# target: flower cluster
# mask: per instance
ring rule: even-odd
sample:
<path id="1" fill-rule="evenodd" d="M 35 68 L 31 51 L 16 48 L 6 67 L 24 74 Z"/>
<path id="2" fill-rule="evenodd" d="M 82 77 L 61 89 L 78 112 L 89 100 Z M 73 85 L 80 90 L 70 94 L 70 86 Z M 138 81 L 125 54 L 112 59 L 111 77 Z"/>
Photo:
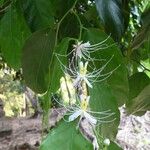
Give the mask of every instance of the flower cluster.
<path id="1" fill-rule="evenodd" d="M 65 107 L 67 111 L 66 115 L 69 115 L 68 120 L 63 119 L 68 122 L 75 121 L 78 117 L 79 119 L 78 126 L 83 136 L 93 144 L 93 148 L 94 150 L 98 150 L 99 148 L 98 141 L 96 136 L 94 132 L 96 125 L 107 122 L 111 122 L 115 119 L 107 121 L 105 119 L 110 117 L 115 114 L 110 112 L 112 111 L 110 110 L 103 111 L 101 112 L 97 112 L 90 110 L 89 102 L 92 100 L 90 100 L 90 96 L 88 93 L 88 88 L 93 88 L 93 83 L 102 81 L 109 77 L 118 67 L 108 73 L 102 74 L 102 72 L 106 67 L 111 60 L 112 60 L 113 56 L 100 68 L 98 70 L 96 67 L 92 68 L 92 71 L 88 71 L 89 63 L 90 61 L 97 60 L 92 58 L 91 57 L 91 53 L 100 49 L 103 49 L 107 47 L 105 43 L 106 40 L 100 43 L 93 45 L 91 45 L 89 41 L 85 43 L 79 42 L 75 45 L 73 45 L 73 57 L 75 57 L 75 64 L 74 62 L 68 67 L 67 67 L 60 61 L 59 56 L 61 55 L 56 55 L 60 63 L 62 69 L 64 73 L 64 78 L 63 76 L 60 80 L 60 87 L 59 92 L 61 96 L 63 103 L 59 102 L 56 98 L 56 102 L 60 104 L 61 106 Z"/>

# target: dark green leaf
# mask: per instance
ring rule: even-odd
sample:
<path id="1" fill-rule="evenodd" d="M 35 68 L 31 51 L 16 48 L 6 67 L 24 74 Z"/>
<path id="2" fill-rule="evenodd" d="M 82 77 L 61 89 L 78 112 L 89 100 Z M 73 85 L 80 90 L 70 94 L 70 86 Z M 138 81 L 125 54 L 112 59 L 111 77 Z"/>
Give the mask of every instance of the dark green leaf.
<path id="1" fill-rule="evenodd" d="M 66 123 L 68 122 L 61 121 L 58 126 L 49 133 L 47 137 L 42 143 L 40 149 L 41 150 L 50 150 L 48 149 L 57 150 L 91 150 L 93 149 L 92 144 L 91 144 L 86 140 L 84 138 L 76 128 L 77 124 L 74 122 Z"/>
<path id="2" fill-rule="evenodd" d="M 118 67 L 118 69 L 114 71 L 112 75 L 106 80 L 107 83 L 110 87 L 113 93 L 113 94 L 117 100 L 118 104 L 121 105 L 125 103 L 125 102 L 128 98 L 128 83 L 127 72 L 123 59 L 122 55 L 120 51 L 111 38 L 109 38 L 105 43 L 107 44 L 108 48 L 100 50 L 95 52 L 94 57 L 98 59 L 106 59 L 106 61 L 107 61 L 113 56 L 112 60 L 111 61 L 107 66 L 102 73 L 106 73 L 111 71 L 117 67 Z M 89 29 L 84 35 L 84 39 L 85 41 L 89 41 L 91 43 L 98 43 L 106 39 L 107 37 L 107 35 L 103 32 L 100 30 L 96 29 L 92 28 L 94 29 Z M 99 68 L 106 63 L 105 61 L 103 61 L 97 63 L 97 68 Z"/>
<path id="3" fill-rule="evenodd" d="M 147 110 L 148 112 L 150 109 L 150 84 L 148 85 L 140 92 L 138 96 L 133 99 L 132 100 L 132 104 L 127 107 L 129 113 L 131 113 L 135 115 L 139 115 L 140 116 L 145 114 Z"/>
<path id="4" fill-rule="evenodd" d="M 5 59 L 10 66 L 16 69 L 19 69 L 21 64 L 21 60 L 22 50 L 23 45 L 26 39 L 30 34 L 30 32 L 25 22 L 19 7 L 17 4 L 17 6 L 13 4 L 10 7 L 3 17 L 0 22 L 0 46 Z"/>
<path id="5" fill-rule="evenodd" d="M 27 85 L 36 92 L 38 93 L 42 93 L 46 91 L 48 87 L 49 75 L 49 71 L 52 72 L 49 69 L 50 61 L 52 60 L 54 45 L 55 36 L 55 32 L 53 30 L 47 29 L 45 29 L 34 33 L 26 42 L 23 49 L 23 58 L 22 62 L 23 74 Z"/>
<path id="6" fill-rule="evenodd" d="M 117 102 L 111 91 L 111 87 L 110 89 L 109 85 L 102 83 L 104 84 L 95 84 L 93 85 L 93 89 L 90 90 L 90 95 L 91 99 L 90 108 L 94 111 L 98 111 L 98 112 L 102 111 L 111 110 L 111 113 L 116 113 L 110 117 L 106 118 L 101 120 L 106 121 L 106 123 L 102 123 L 99 127 L 98 129 L 103 137 L 105 138 L 114 139 L 117 133 L 118 129 L 118 127 L 120 119 L 120 114 L 118 108 Z M 100 116 L 98 117 L 104 117 L 102 116 L 104 115 Z"/>
<path id="7" fill-rule="evenodd" d="M 0 7 L 4 2 L 4 0 L 1 0 L 0 3 Z"/>
<path id="8" fill-rule="evenodd" d="M 22 6 L 22 10 L 26 19 L 26 20 L 30 27 L 33 32 L 42 28 L 46 27 L 50 27 L 54 26 L 54 10 L 56 6 L 57 8 L 57 5 L 53 5 L 51 0 L 21 0 Z"/>
<path id="9" fill-rule="evenodd" d="M 50 79 L 49 83 L 50 83 L 49 87 L 50 89 L 50 93 L 56 92 L 56 89 L 57 91 L 60 85 L 60 79 L 64 74 L 64 73 L 61 67 L 63 67 L 60 65 L 64 64 L 62 65 L 66 65 L 67 63 L 67 55 L 66 57 L 62 56 L 59 57 L 59 61 L 55 55 L 54 55 L 53 59 L 50 65 L 50 70 L 49 81 Z M 55 49 L 55 52 L 58 54 L 62 55 L 66 55 L 67 53 L 68 48 L 70 40 L 71 40 L 70 38 L 66 38 L 64 39 L 59 43 Z M 62 64 L 60 64 L 60 60 L 61 62 Z"/>
<path id="10" fill-rule="evenodd" d="M 146 10 L 141 17 L 141 19 L 142 25 L 137 34 L 134 38 L 134 39 L 131 44 L 131 49 L 134 50 L 139 48 L 144 42 L 148 41 L 149 37 L 150 38 L 149 34 L 150 36 L 150 18 L 149 20 L 150 16 L 150 9 Z"/>
<path id="11" fill-rule="evenodd" d="M 134 114 L 139 115 L 143 115 L 146 111 L 146 110 L 150 109 L 150 105 L 149 101 L 150 97 L 148 90 L 150 90 L 149 87 L 150 89 L 149 83 L 150 85 L 150 78 L 144 73 L 137 73 L 133 75 L 132 75 L 129 80 L 129 100 L 128 100 L 126 105 L 127 107 L 128 112 Z"/>
<path id="12" fill-rule="evenodd" d="M 98 27 L 103 29 L 104 28 L 102 24 L 97 16 L 98 16 L 98 11 L 97 13 L 96 6 L 94 5 L 90 6 L 89 6 L 88 10 L 83 14 L 85 16 L 82 16 L 83 20 L 82 18 L 82 22 L 85 28 L 86 27 L 92 27 L 90 26 L 94 27 Z"/>
<path id="13" fill-rule="evenodd" d="M 145 87 L 146 86 L 150 83 L 150 79 L 149 78 L 145 73 L 141 72 L 137 73 L 136 73 L 132 75 L 129 79 L 129 99 L 132 99 L 136 97 Z"/>
<path id="14" fill-rule="evenodd" d="M 116 117 L 116 120 L 109 123 L 105 123 L 100 126 L 100 131 L 103 136 L 107 138 L 113 139 L 116 136 L 118 129 L 120 115 L 119 117 L 118 103 L 120 105 L 124 104 L 128 97 L 128 84 L 126 68 L 123 61 L 123 58 L 118 48 L 111 39 L 110 37 L 105 43 L 106 45 L 107 43 L 108 48 L 100 50 L 95 52 L 93 56 L 97 59 L 106 59 L 106 62 L 105 61 L 99 62 L 95 62 L 96 67 L 99 68 L 105 64 L 109 59 L 113 56 L 112 60 L 110 62 L 101 74 L 109 72 L 115 68 L 118 67 L 109 78 L 102 82 L 94 84 L 92 89 L 90 89 L 91 102 L 91 106 L 92 110 L 99 111 L 101 111 L 112 110 L 110 111 L 116 114 L 111 117 L 107 118 L 106 121 L 108 121 L 112 120 Z M 103 32 L 97 29 L 90 29 L 85 32 L 84 36 L 84 40 L 94 44 L 94 43 L 98 43 L 106 39 L 108 37 Z"/>
<path id="15" fill-rule="evenodd" d="M 114 0 L 95 0 L 95 5 L 96 3 L 97 10 L 102 21 L 104 25 L 105 29 L 107 33 L 111 33 L 112 37 L 117 41 L 121 41 L 120 40 L 125 30 L 125 22 L 124 18 L 125 20 L 123 13 L 123 8 L 122 1 Z"/>
<path id="16" fill-rule="evenodd" d="M 71 9 L 75 1 L 76 0 L 62 0 L 64 1 L 60 0 L 51 0 L 51 2 L 54 7 L 54 9 L 55 17 L 59 20 L 64 16 L 67 11 Z"/>
<path id="17" fill-rule="evenodd" d="M 77 19 L 75 15 L 74 14 L 71 14 L 67 15 L 67 16 L 63 21 L 61 24 L 59 31 L 59 38 L 62 39 L 62 37 L 69 37 L 78 38 L 80 30 L 80 27 Z"/>

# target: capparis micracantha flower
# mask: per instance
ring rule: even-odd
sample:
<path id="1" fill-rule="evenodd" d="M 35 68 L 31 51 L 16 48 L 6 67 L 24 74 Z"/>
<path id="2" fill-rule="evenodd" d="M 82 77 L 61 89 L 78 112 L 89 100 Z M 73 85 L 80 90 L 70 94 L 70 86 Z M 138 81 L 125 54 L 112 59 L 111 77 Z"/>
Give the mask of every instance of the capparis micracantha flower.
<path id="1" fill-rule="evenodd" d="M 80 57 L 78 58 L 82 59 L 83 58 L 85 60 L 89 60 L 87 61 L 93 60 L 91 61 L 96 60 L 95 58 L 91 58 L 90 54 L 94 52 L 98 51 L 102 49 L 106 49 L 111 46 L 113 45 L 108 46 L 105 42 L 109 39 L 110 36 L 109 35 L 106 39 L 96 44 L 92 44 L 94 45 L 90 44 L 90 43 L 89 41 L 84 43 L 82 41 L 78 42 L 76 43 L 78 44 L 74 44 L 73 47 L 74 48 L 73 51 L 75 54 L 76 58 Z"/>
<path id="2" fill-rule="evenodd" d="M 108 120 L 109 118 L 115 114 L 110 111 L 112 110 L 100 111 L 102 112 L 91 111 L 89 108 L 89 104 L 90 96 L 87 96 L 87 97 L 83 95 L 81 95 L 79 100 L 75 100 L 79 102 L 77 103 L 79 104 L 65 105 L 56 99 L 54 97 L 54 99 L 60 106 L 65 108 L 67 111 L 66 115 L 69 116 L 68 120 L 66 120 L 64 121 L 70 122 L 76 120 L 78 117 L 79 119 L 79 123 L 81 119 L 83 117 L 84 117 L 93 125 L 97 125 L 103 123 L 107 123 L 111 122 L 115 120 L 115 118 L 110 120 Z M 105 120 L 106 118 L 107 120 Z"/>
<path id="3" fill-rule="evenodd" d="M 98 82 L 100 82 L 108 78 L 119 66 L 109 72 L 105 73 L 103 73 L 103 71 L 110 62 L 112 60 L 113 56 L 100 68 L 95 67 L 95 63 L 96 59 L 95 58 L 91 58 L 91 53 L 99 50 L 100 49 L 107 48 L 107 46 L 105 42 L 108 38 L 107 39 L 98 44 L 92 45 L 88 42 L 85 43 L 79 42 L 75 45 L 73 51 L 70 52 L 71 53 L 73 52 L 72 59 L 69 59 L 69 63 L 68 67 L 63 64 L 59 58 L 59 56 L 66 56 L 57 54 L 56 55 L 57 58 L 60 63 L 60 66 L 64 75 L 60 80 L 60 87 L 57 94 L 61 95 L 59 100 L 56 100 L 58 99 L 54 97 L 52 98 L 63 108 L 63 113 L 61 113 L 61 118 L 63 118 L 68 123 L 76 120 L 78 123 L 77 127 L 78 127 L 83 136 L 93 144 L 93 146 L 94 150 L 98 150 L 99 148 L 97 137 L 95 130 L 95 127 L 100 124 L 114 121 L 116 119 L 112 119 L 113 113 L 109 110 L 97 112 L 98 111 L 92 111 L 90 107 L 89 102 L 94 102 L 94 100 L 90 100 L 90 96 L 88 96 L 88 88 L 92 88 L 93 87 L 93 83 Z"/>
<path id="4" fill-rule="evenodd" d="M 110 110 L 99 112 L 90 111 L 89 108 L 89 104 L 90 96 L 81 95 L 80 98 L 79 104 L 80 102 L 80 104 L 75 106 L 74 108 L 73 106 L 74 111 L 69 117 L 68 121 L 70 122 L 73 121 L 79 117 L 80 117 L 79 121 L 80 123 L 81 118 L 85 117 L 89 122 L 93 125 L 99 124 L 107 122 L 108 121 L 103 120 L 110 117 L 113 115 L 114 115 L 114 113 L 110 113 Z M 94 116 L 92 115 L 97 115 L 95 116 Z M 111 120 L 112 121 L 115 119 Z M 96 116 L 98 115 L 100 116 Z"/>
<path id="5" fill-rule="evenodd" d="M 106 41 L 110 38 L 110 34 L 106 39 L 98 43 L 94 44 L 90 44 L 89 40 L 88 42 L 83 43 L 83 41 L 77 41 L 77 43 L 73 45 L 73 50 L 71 50 L 68 54 L 64 55 L 66 54 L 62 55 L 64 54 L 57 54 L 57 55 L 65 57 L 70 56 L 72 54 L 74 58 L 75 56 L 76 60 L 78 59 L 82 59 L 86 61 L 102 61 L 105 59 L 101 59 L 93 58 L 91 57 L 91 53 L 93 53 L 100 50 L 106 49 L 113 46 L 116 43 L 114 43 L 110 45 L 106 44 Z"/>
<path id="6" fill-rule="evenodd" d="M 55 101 L 59 103 L 59 105 L 66 109 L 66 114 L 62 114 L 66 116 L 70 115 L 69 116 L 68 120 L 67 120 L 64 118 L 63 117 L 64 121 L 69 122 L 67 123 L 77 120 L 75 119 L 79 119 L 78 124 L 78 126 L 77 126 L 84 137 L 92 143 L 93 147 L 94 150 L 98 150 L 99 148 L 99 147 L 96 135 L 95 134 L 95 127 L 100 124 L 105 123 L 113 122 L 116 119 L 109 120 L 107 119 L 114 115 L 114 113 L 110 113 L 112 112 L 110 110 L 99 112 L 90 111 L 89 108 L 89 104 L 90 96 L 81 95 L 79 100 L 78 101 L 79 104 L 68 105 L 68 106 L 61 103 L 55 99 Z M 107 120 L 105 120 L 106 118 Z"/>
<path id="7" fill-rule="evenodd" d="M 70 67 L 66 67 L 60 60 L 58 56 L 57 57 L 58 61 L 59 60 L 61 68 L 64 73 L 65 74 L 69 74 L 74 81 L 74 86 L 76 87 L 80 87 L 80 85 L 82 81 L 86 82 L 87 86 L 91 88 L 94 86 L 92 84 L 96 82 L 101 82 L 110 77 L 112 74 L 120 65 L 115 68 L 112 70 L 106 73 L 102 73 L 106 67 L 110 62 L 112 60 L 113 56 L 100 68 L 98 69 L 95 67 L 91 69 L 91 71 L 90 73 L 87 69 L 88 65 L 89 62 L 87 60 L 84 64 L 83 61 L 80 61 L 78 66 L 70 65 L 68 66 Z"/>

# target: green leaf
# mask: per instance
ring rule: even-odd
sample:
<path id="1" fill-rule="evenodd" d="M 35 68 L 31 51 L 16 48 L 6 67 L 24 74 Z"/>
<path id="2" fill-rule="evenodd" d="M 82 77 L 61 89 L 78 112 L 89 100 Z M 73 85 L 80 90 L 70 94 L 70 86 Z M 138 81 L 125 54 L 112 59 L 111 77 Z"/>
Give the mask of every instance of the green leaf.
<path id="1" fill-rule="evenodd" d="M 22 8 L 22 10 L 26 19 L 27 22 L 30 27 L 31 31 L 33 31 L 33 32 L 46 27 L 53 27 L 54 25 L 54 12 L 56 5 L 53 5 L 51 0 L 25 0 L 27 1 L 21 0 Z"/>
<path id="2" fill-rule="evenodd" d="M 72 14 L 71 14 L 67 15 L 67 17 L 62 21 L 59 31 L 59 38 L 62 39 L 62 37 L 69 37 L 78 38 L 80 30 L 80 27 L 76 16 Z"/>
<path id="3" fill-rule="evenodd" d="M 147 11 L 142 14 L 141 19 L 142 25 L 137 34 L 134 38 L 131 44 L 131 49 L 134 50 L 139 48 L 143 43 L 148 41 L 150 37 L 149 34 L 150 36 L 150 18 L 149 20 L 150 16 L 150 7 Z"/>
<path id="4" fill-rule="evenodd" d="M 55 17 L 59 20 L 63 17 L 68 10 L 71 9 L 76 0 L 62 0 L 64 1 L 60 0 L 51 0 L 51 2 L 54 7 L 54 9 Z"/>
<path id="5" fill-rule="evenodd" d="M 40 150 L 50 150 L 48 149 L 57 150 L 91 150 L 93 149 L 92 144 L 91 144 L 86 140 L 84 138 L 81 134 L 76 128 L 77 124 L 74 122 L 66 123 L 68 122 L 61 121 L 58 126 L 51 131 L 50 132 L 47 137 L 42 143 L 40 147 Z"/>
<path id="6" fill-rule="evenodd" d="M 112 60 L 110 62 L 106 67 L 102 73 L 106 73 L 111 71 L 118 67 L 112 74 L 111 76 L 102 82 L 93 84 L 93 88 L 91 90 L 90 88 L 91 103 L 90 105 L 92 110 L 99 111 L 101 111 L 112 110 L 110 111 L 116 114 L 111 117 L 105 120 L 109 121 L 115 118 L 117 119 L 113 122 L 100 125 L 100 131 L 103 136 L 107 138 L 114 139 L 116 135 L 118 130 L 119 120 L 120 116 L 119 115 L 118 104 L 120 105 L 124 104 L 128 97 L 128 82 L 126 68 L 123 61 L 123 58 L 118 48 L 114 43 L 110 37 L 105 43 L 106 45 L 107 43 L 108 48 L 97 51 L 91 56 L 93 56 L 97 59 L 106 59 L 106 62 L 105 61 L 99 62 L 95 62 L 97 69 L 103 66 L 109 59 L 113 56 Z M 84 41 L 88 41 L 93 44 L 98 43 L 106 39 L 108 37 L 102 31 L 92 28 L 94 29 L 89 29 L 85 32 L 84 37 Z"/>
<path id="7" fill-rule="evenodd" d="M 147 110 L 148 112 L 150 109 L 150 84 L 148 85 L 140 92 L 138 96 L 133 99 L 132 100 L 132 104 L 127 107 L 129 113 L 133 113 L 132 114 L 140 116 L 145 114 Z"/>
<path id="8" fill-rule="evenodd" d="M 17 4 L 11 4 L 11 5 L 8 10 L 0 21 L 0 45 L 2 52 L 3 55 L 8 64 L 12 67 L 17 70 L 18 69 L 21 67 L 21 62 L 22 48 L 24 43 L 26 39 L 30 34 L 30 32 L 25 22 L 19 7 Z"/>
<path id="9" fill-rule="evenodd" d="M 128 83 L 127 72 L 126 67 L 124 63 L 122 55 L 118 47 L 110 37 L 105 43 L 107 44 L 108 48 L 97 51 L 94 53 L 94 57 L 98 59 L 106 59 L 106 62 L 104 61 L 103 61 L 96 63 L 97 67 L 98 68 L 102 67 L 108 60 L 113 56 L 112 60 L 110 62 L 101 74 L 106 73 L 111 71 L 117 67 L 118 67 L 107 80 L 105 80 L 110 87 L 114 97 L 115 97 L 117 101 L 119 106 L 123 105 L 128 98 L 128 90 L 129 92 Z M 88 41 L 93 44 L 95 43 L 98 43 L 104 40 L 108 37 L 104 32 L 98 29 L 92 28 L 90 28 L 84 33 L 83 38 L 86 43 Z M 101 85 L 100 83 L 99 85 Z"/>
<path id="10" fill-rule="evenodd" d="M 108 122 L 106 123 L 102 123 L 99 127 L 98 129 L 103 137 L 106 138 L 108 138 L 112 140 L 114 139 L 117 133 L 118 129 L 118 127 L 120 119 L 120 114 L 118 108 L 117 102 L 115 98 L 112 93 L 110 88 L 109 85 L 105 84 L 94 84 L 92 89 L 90 91 L 90 98 L 91 96 L 90 107 L 92 111 L 102 112 L 101 111 L 111 110 L 111 113 L 116 113 L 110 117 L 101 120 Z M 102 117 L 104 116 L 100 116 L 98 117 Z"/>
<path id="11" fill-rule="evenodd" d="M 38 93 L 42 93 L 46 91 L 48 87 L 49 79 L 49 70 L 50 61 L 52 60 L 53 52 L 54 47 L 55 33 L 53 30 L 49 29 L 44 29 L 34 33 L 26 42 L 23 49 L 22 66 L 23 70 L 23 74 L 26 84 L 33 90 Z"/>
<path id="12" fill-rule="evenodd" d="M 0 7 L 4 2 L 4 0 L 1 0 L 0 3 Z"/>
<path id="13" fill-rule="evenodd" d="M 112 37 L 117 41 L 121 41 L 120 40 L 124 32 L 125 28 L 125 20 L 123 12 L 123 6 L 121 1 L 115 0 L 95 0 L 95 5 L 96 3 L 97 10 L 102 21 L 104 25 L 105 29 L 107 33 L 111 33 Z"/>
<path id="14" fill-rule="evenodd" d="M 125 67 L 122 61 L 122 57 L 116 45 L 112 45 L 114 42 L 109 38 L 106 42 L 106 44 L 111 45 L 110 47 L 95 52 L 93 56 L 97 59 L 106 59 L 107 61 L 97 62 L 95 62 L 97 69 L 103 66 L 109 59 L 114 55 L 113 59 L 111 61 L 104 70 L 106 72 L 105 73 L 110 71 L 112 70 L 121 64 L 121 66 L 116 70 L 113 73 L 108 79 L 102 82 L 93 84 L 93 88 L 91 89 L 90 90 L 91 101 L 90 106 L 92 110 L 97 111 L 102 111 L 111 110 L 112 113 L 116 114 L 104 120 L 109 122 L 109 123 L 102 123 L 99 128 L 100 132 L 104 138 L 109 138 L 113 140 L 117 134 L 119 122 L 119 117 L 120 119 L 117 101 L 121 106 L 127 98 L 128 90 L 127 76 Z M 108 37 L 103 32 L 97 29 L 89 29 L 85 32 L 84 37 L 84 41 L 88 41 L 93 44 L 98 43 L 106 39 Z M 111 122 L 110 122 L 109 121 L 110 121 L 116 118 L 116 120 Z M 103 71 L 102 74 L 104 73 Z"/>
<path id="15" fill-rule="evenodd" d="M 49 78 L 50 82 L 49 80 L 50 86 L 49 84 L 50 92 L 51 93 L 56 92 L 56 89 L 57 91 L 60 85 L 60 79 L 64 74 L 64 73 L 61 67 L 63 66 L 61 66 L 63 64 L 64 65 L 66 66 L 67 62 L 67 55 L 66 57 L 62 56 L 57 56 L 59 57 L 59 61 L 58 58 L 55 56 L 54 56 L 52 61 L 50 65 L 50 73 Z M 57 46 L 55 49 L 55 52 L 56 54 L 65 55 L 67 54 L 68 46 L 69 48 L 69 42 L 72 40 L 69 38 L 64 38 Z M 61 62 L 62 64 L 61 63 L 60 65 L 60 60 Z"/>
<path id="16" fill-rule="evenodd" d="M 122 148 L 114 142 L 111 142 L 109 146 L 108 145 L 107 150 L 122 150 Z"/>
<path id="17" fill-rule="evenodd" d="M 55 48 L 54 46 L 55 32 L 49 29 L 45 29 L 34 33 L 27 41 L 23 49 L 23 62 L 22 60 L 23 68 L 23 74 L 27 85 L 32 89 L 38 93 L 43 93 L 47 91 L 48 88 L 49 90 L 49 94 L 56 92 L 56 90 L 58 90 L 60 82 L 60 77 L 64 76 L 63 75 L 63 72 L 61 68 L 61 65 L 59 61 L 65 65 L 66 65 L 67 61 L 67 57 L 59 57 L 60 60 L 57 59 L 55 53 L 62 55 L 65 55 L 67 52 L 69 43 L 71 39 L 67 38 L 63 39 Z"/>
<path id="18" fill-rule="evenodd" d="M 128 113 L 131 113 L 137 115 L 143 115 L 149 108 L 150 110 L 150 102 L 149 104 L 150 95 L 148 91 L 150 87 L 149 85 L 150 83 L 150 78 L 144 73 L 137 73 L 133 75 L 132 75 L 129 80 L 129 99 L 126 104 Z"/>
<path id="19" fill-rule="evenodd" d="M 143 72 L 139 72 L 134 74 L 129 78 L 129 98 L 130 100 L 136 97 L 145 87 L 146 86 L 150 83 L 150 78 Z M 129 104 L 130 106 L 130 103 Z"/>

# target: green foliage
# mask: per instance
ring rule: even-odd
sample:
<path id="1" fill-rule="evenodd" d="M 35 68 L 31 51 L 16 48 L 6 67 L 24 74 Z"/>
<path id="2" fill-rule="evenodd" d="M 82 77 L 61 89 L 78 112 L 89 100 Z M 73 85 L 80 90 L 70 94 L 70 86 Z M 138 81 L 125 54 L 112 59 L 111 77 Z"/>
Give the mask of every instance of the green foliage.
<path id="1" fill-rule="evenodd" d="M 102 67 L 108 60 L 113 56 L 112 60 L 110 62 L 101 74 L 106 73 L 111 71 L 117 67 L 119 67 L 112 74 L 108 80 L 106 80 L 100 83 L 95 84 L 91 90 L 90 91 L 92 101 L 91 102 L 91 108 L 96 111 L 113 110 L 111 111 L 116 113 L 115 114 L 112 118 L 109 118 L 109 120 L 116 118 L 115 122 L 111 123 L 112 124 L 107 123 L 100 126 L 101 134 L 105 137 L 112 139 L 115 137 L 118 129 L 119 121 L 119 116 L 118 105 L 122 105 L 127 99 L 128 93 L 128 89 L 127 74 L 125 66 L 123 62 L 122 61 L 122 56 L 117 46 L 118 45 L 112 45 L 114 44 L 111 38 L 110 38 L 105 42 L 108 46 L 108 48 L 95 53 L 94 56 L 98 59 L 106 59 L 106 62 L 104 60 L 100 63 L 96 64 L 98 68 Z M 93 44 L 103 41 L 107 38 L 107 35 L 103 32 L 97 29 L 90 29 L 85 32 L 84 38 L 85 36 L 85 41 L 89 40 L 89 41 L 93 42 Z"/>
<path id="2" fill-rule="evenodd" d="M 123 149 L 116 144 L 117 143 L 112 142 L 111 143 L 108 147 L 107 150 L 121 150 Z"/>
<path id="3" fill-rule="evenodd" d="M 0 46 L 5 59 L 11 67 L 12 67 L 17 70 L 18 69 L 21 67 L 21 62 L 22 48 L 25 41 L 30 34 L 29 28 L 28 27 L 22 15 L 19 5 L 15 4 L 11 4 L 7 11 L 3 17 L 0 22 L 0 42 Z"/>
<path id="4" fill-rule="evenodd" d="M 32 32 L 33 32 L 46 27 L 54 26 L 54 8 L 55 8 L 53 4 L 52 5 L 52 1 L 48 0 L 31 0 L 23 1 L 25 0 L 20 0 L 21 5 L 22 7 L 22 11 L 29 26 Z"/>
<path id="5" fill-rule="evenodd" d="M 150 19 L 149 21 L 150 15 L 150 8 L 144 12 L 141 17 L 142 26 L 141 27 L 134 39 L 132 43 L 131 44 L 131 49 L 132 49 L 134 50 L 139 48 L 144 42 L 149 40 L 148 37 L 149 39 L 150 31 Z M 147 50 L 149 50 L 148 48 Z"/>
<path id="6" fill-rule="evenodd" d="M 120 40 L 125 30 L 125 24 L 126 20 L 124 19 L 126 19 L 123 12 L 124 12 L 123 8 L 123 4 L 122 1 L 114 0 L 95 0 L 95 1 L 99 15 L 104 25 L 106 32 L 112 34 L 113 38 L 117 41 L 121 41 Z M 127 5 L 128 1 L 127 3 L 127 0 L 125 4 Z"/>
<path id="7" fill-rule="evenodd" d="M 0 3 L 1 6 L 4 2 L 4 0 L 1 0 Z"/>
<path id="8" fill-rule="evenodd" d="M 15 71 L 13 70 L 9 70 L 9 68 L 4 68 L 6 69 L 0 69 L 0 98 L 4 103 L 4 107 L 5 115 L 10 117 L 15 116 L 22 116 L 22 109 L 24 108 L 25 102 L 23 98 L 23 95 L 22 86 L 20 82 L 21 81 L 15 81 L 14 82 L 13 77 L 15 73 Z"/>
<path id="9" fill-rule="evenodd" d="M 121 52 L 120 52 L 118 47 L 113 41 L 110 37 L 105 43 L 107 44 L 108 48 L 103 49 L 99 51 L 94 54 L 94 57 L 98 59 L 105 59 L 106 61 L 99 62 L 97 65 L 97 68 L 99 68 L 103 66 L 111 57 L 113 57 L 109 64 L 107 66 L 102 73 L 106 73 L 111 71 L 118 67 L 116 71 L 114 71 L 108 80 L 105 81 L 110 87 L 113 93 L 113 94 L 117 101 L 119 106 L 125 103 L 125 102 L 128 98 L 128 85 L 127 72 L 123 59 Z M 102 41 L 106 40 L 108 37 L 105 33 L 98 29 L 90 29 L 85 32 L 84 39 L 85 41 L 89 40 L 90 41 L 94 44 L 99 42 Z M 98 85 L 101 86 L 101 84 Z"/>
<path id="10" fill-rule="evenodd" d="M 0 3 L 0 26 L 0 48 L 3 58 L 7 61 L 8 65 L 17 70 L 22 66 L 25 83 L 37 93 L 44 94 L 43 99 L 44 107 L 42 108 L 48 110 L 50 105 L 51 93 L 57 92 L 59 88 L 60 78 L 65 75 L 62 70 L 62 65 L 68 65 L 71 56 L 67 54 L 73 50 L 72 44 L 77 44 L 77 41 L 89 42 L 92 44 L 96 44 L 106 39 L 110 35 L 103 45 L 107 48 L 92 52 L 91 56 L 99 60 L 104 59 L 106 60 L 95 62 L 95 67 L 98 69 L 103 66 L 106 62 L 110 61 L 102 72 L 102 74 L 112 72 L 111 76 L 102 82 L 93 84 L 93 89 L 88 90 L 91 96 L 90 107 L 92 110 L 99 111 L 110 110 L 115 113 L 114 116 L 111 116 L 110 120 L 116 118 L 114 122 L 103 124 L 97 127 L 97 131 L 105 138 L 114 139 L 116 135 L 120 116 L 118 107 L 125 104 L 129 113 L 133 113 L 140 116 L 150 108 L 149 98 L 150 98 L 149 92 L 150 88 L 149 69 L 150 56 L 149 19 L 150 11 L 149 4 L 144 0 L 140 1 L 136 0 L 132 1 L 124 0 L 81 0 L 83 1 L 75 0 L 33 0 L 15 0 L 5 6 L 2 0 Z M 57 127 L 50 132 L 48 136 L 43 142 L 41 146 L 41 150 L 46 150 L 50 147 L 57 150 L 66 149 L 92 149 L 91 144 L 82 137 L 80 133 L 76 130 L 76 122 L 68 123 L 62 121 Z M 111 143 L 107 148 L 113 150 L 119 149 L 115 143 Z M 58 54 L 65 55 L 58 58 L 55 56 Z"/>
<path id="11" fill-rule="evenodd" d="M 53 54 L 54 43 L 55 33 L 54 31 L 48 28 L 49 29 L 44 29 L 36 32 L 27 40 L 23 48 L 23 55 L 22 64 L 24 77 L 27 84 L 30 87 L 36 92 L 39 93 L 43 93 L 47 90 L 49 81 L 49 76 L 48 78 L 49 72 L 50 70 L 51 72 L 51 68 L 49 68 L 49 66 L 52 60 Z"/>
<path id="12" fill-rule="evenodd" d="M 40 150 L 48 150 L 50 148 L 54 150 L 75 150 L 79 149 L 86 150 L 90 150 L 92 149 L 92 145 L 82 137 L 81 133 L 76 129 L 76 124 L 75 122 L 69 123 L 62 121 L 61 121 L 57 127 L 51 131 L 50 132 L 47 137 L 43 142 L 40 148 Z"/>
<path id="13" fill-rule="evenodd" d="M 116 99 L 112 93 L 111 89 L 107 83 L 106 84 L 102 83 L 104 84 L 95 84 L 93 89 L 91 90 L 90 91 L 91 99 L 90 106 L 92 110 L 97 111 L 101 111 L 110 110 L 115 113 L 114 115 L 105 120 L 106 122 L 107 123 L 102 123 L 98 128 L 98 129 L 100 133 L 103 137 L 106 137 L 112 140 L 115 138 L 118 130 L 118 127 L 120 119 L 119 117 L 120 115 L 118 108 L 117 102 Z M 115 121 L 110 121 L 113 120 Z"/>
<path id="14" fill-rule="evenodd" d="M 129 86 L 130 90 L 129 94 L 129 98 L 127 102 L 127 104 L 128 112 L 134 114 L 139 115 L 143 115 L 146 111 L 150 109 L 150 105 L 149 101 L 150 95 L 149 91 L 150 85 L 149 87 L 150 83 L 150 78 L 144 73 L 137 73 L 135 74 L 134 74 L 130 77 L 129 82 Z"/>

